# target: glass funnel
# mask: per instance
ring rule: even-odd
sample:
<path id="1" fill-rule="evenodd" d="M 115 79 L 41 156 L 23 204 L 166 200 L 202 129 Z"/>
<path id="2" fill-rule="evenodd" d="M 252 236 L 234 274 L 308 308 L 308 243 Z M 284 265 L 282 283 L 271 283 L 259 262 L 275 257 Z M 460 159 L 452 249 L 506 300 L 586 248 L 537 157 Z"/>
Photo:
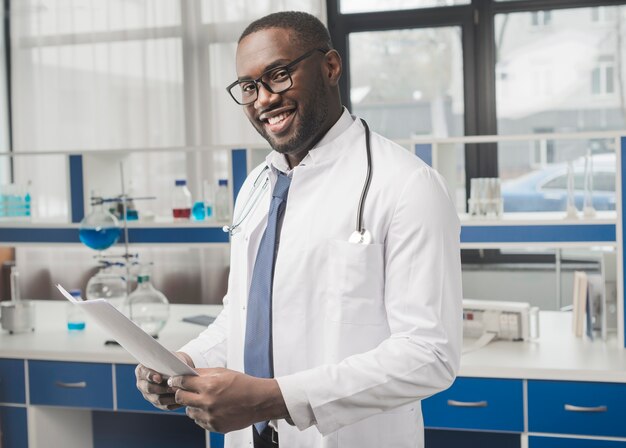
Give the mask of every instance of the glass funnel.
<path id="1" fill-rule="evenodd" d="M 127 296 L 127 289 L 126 282 L 121 274 L 115 271 L 115 266 L 111 263 L 107 262 L 103 262 L 100 270 L 88 281 L 86 289 L 86 296 L 88 300 L 99 299 L 105 299 L 120 310 Z"/>
<path id="2" fill-rule="evenodd" d="M 128 311 L 128 317 L 147 333 L 155 338 L 165 325 L 169 317 L 169 302 L 165 295 L 153 287 L 148 274 L 140 274 L 137 279 L 138 283 L 137 288 L 128 296 L 125 307 Z"/>
<path id="3" fill-rule="evenodd" d="M 118 219 L 104 208 L 102 202 L 97 202 L 92 207 L 91 213 L 84 217 L 80 224 L 79 233 L 80 241 L 87 246 L 92 249 L 100 251 L 107 249 L 117 242 L 121 233 L 121 229 Z"/>

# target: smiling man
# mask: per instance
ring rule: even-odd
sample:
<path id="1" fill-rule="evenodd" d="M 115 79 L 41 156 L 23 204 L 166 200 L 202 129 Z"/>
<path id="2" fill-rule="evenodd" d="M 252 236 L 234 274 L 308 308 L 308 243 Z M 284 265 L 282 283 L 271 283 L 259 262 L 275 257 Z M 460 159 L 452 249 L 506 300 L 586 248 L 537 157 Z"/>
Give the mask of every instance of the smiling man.
<path id="1" fill-rule="evenodd" d="M 459 221 L 441 176 L 406 150 L 375 133 L 342 106 L 338 86 L 343 66 L 324 25 L 317 18 L 302 12 L 281 12 L 256 20 L 241 34 L 236 57 L 237 79 L 226 89 L 254 126 L 275 150 L 249 176 L 237 197 L 231 242 L 231 269 L 224 309 L 213 324 L 178 353 L 200 376 L 167 378 L 142 366 L 137 366 L 137 385 L 148 401 L 165 410 L 187 405 L 187 415 L 206 429 L 226 432 L 227 447 L 350 448 L 423 447 L 423 428 L 420 400 L 450 386 L 459 367 L 462 328 L 459 235 Z"/>

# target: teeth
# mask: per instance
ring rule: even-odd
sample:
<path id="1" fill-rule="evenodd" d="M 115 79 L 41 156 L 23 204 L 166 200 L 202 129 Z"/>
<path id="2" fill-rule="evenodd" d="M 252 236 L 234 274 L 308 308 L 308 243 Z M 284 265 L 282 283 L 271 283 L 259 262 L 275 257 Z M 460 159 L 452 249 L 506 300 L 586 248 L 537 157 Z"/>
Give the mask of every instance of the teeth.
<path id="1" fill-rule="evenodd" d="M 268 123 L 272 125 L 276 124 L 280 122 L 286 118 L 290 114 L 288 113 L 282 113 L 282 114 L 272 117 L 268 118 Z"/>

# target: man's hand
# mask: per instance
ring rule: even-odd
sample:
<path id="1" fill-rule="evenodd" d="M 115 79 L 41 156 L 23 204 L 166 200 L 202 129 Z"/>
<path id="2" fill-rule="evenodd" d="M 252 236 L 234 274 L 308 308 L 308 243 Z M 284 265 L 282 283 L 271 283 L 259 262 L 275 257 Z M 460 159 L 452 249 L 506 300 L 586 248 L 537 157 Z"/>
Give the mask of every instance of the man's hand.
<path id="1" fill-rule="evenodd" d="M 167 377 L 140 364 L 135 368 L 136 382 L 136 386 L 142 394 L 145 399 L 156 407 L 163 410 L 175 410 L 182 406 L 175 402 L 175 390 L 167 386 Z M 193 362 L 189 356 L 182 352 L 178 352 L 174 354 L 179 357 L 184 362 L 194 368 Z"/>
<path id="2" fill-rule="evenodd" d="M 200 376 L 178 376 L 170 378 L 168 383 L 175 391 L 175 402 L 180 405 L 187 406 L 187 415 L 199 425 L 205 429 L 224 433 L 244 428 L 257 422 L 288 417 L 289 415 L 277 382 L 273 379 L 261 379 L 223 368 L 212 368 L 208 369 L 196 369 Z"/>

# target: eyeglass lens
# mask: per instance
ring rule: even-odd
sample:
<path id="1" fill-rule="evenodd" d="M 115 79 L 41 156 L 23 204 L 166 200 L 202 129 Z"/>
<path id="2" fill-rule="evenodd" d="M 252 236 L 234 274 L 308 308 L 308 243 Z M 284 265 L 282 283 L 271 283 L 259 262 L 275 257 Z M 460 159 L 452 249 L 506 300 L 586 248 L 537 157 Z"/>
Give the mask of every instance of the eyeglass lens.
<path id="1" fill-rule="evenodd" d="M 265 74 L 257 81 L 242 81 L 238 83 L 230 89 L 231 94 L 235 100 L 241 104 L 249 104 L 256 100 L 258 95 L 259 83 L 265 88 L 272 93 L 281 93 L 289 89 L 292 85 L 292 81 L 288 69 L 282 67 L 273 70 Z"/>

